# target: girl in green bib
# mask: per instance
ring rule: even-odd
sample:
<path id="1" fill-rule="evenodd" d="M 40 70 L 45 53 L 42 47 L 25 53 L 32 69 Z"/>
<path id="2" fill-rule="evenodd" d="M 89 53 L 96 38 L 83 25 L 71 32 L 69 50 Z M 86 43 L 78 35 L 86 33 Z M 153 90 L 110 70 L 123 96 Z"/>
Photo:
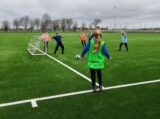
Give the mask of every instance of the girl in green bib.
<path id="1" fill-rule="evenodd" d="M 87 63 L 90 70 L 91 77 L 92 83 L 92 87 L 93 91 L 96 91 L 97 90 L 96 83 L 96 74 L 97 72 L 99 86 L 99 90 L 102 90 L 102 75 L 101 71 L 104 67 L 105 55 L 109 60 L 110 58 L 110 56 L 106 47 L 106 45 L 104 41 L 102 39 L 101 31 L 99 27 L 95 30 L 94 35 L 94 39 L 90 40 L 85 47 L 82 53 L 82 59 L 87 52 L 88 52 L 88 56 L 87 60 L 88 59 Z"/>

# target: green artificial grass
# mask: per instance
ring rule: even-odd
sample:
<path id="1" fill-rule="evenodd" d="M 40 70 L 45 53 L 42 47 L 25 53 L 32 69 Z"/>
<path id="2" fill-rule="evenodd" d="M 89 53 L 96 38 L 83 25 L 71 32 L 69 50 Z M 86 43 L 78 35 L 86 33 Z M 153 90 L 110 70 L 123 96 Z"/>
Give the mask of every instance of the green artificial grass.
<path id="1" fill-rule="evenodd" d="M 4 103 L 34 98 L 67 93 L 91 89 L 91 83 L 46 56 L 31 56 L 27 50 L 27 46 L 30 40 L 35 36 L 41 33 L 0 33 L 0 103 Z M 102 119 L 106 118 L 113 119 L 117 118 L 124 119 L 138 119 L 142 118 L 149 119 L 153 118 L 158 119 L 160 118 L 159 110 L 160 106 L 159 97 L 160 97 L 159 90 L 159 83 L 155 84 L 149 84 L 142 86 L 138 86 L 120 89 L 110 90 L 98 93 L 93 93 L 75 96 L 60 98 L 38 102 L 39 106 L 38 108 L 33 109 L 30 103 L 0 108 L 0 119 L 48 119 L 52 118 L 57 119 Z M 106 42 L 108 50 L 112 58 L 109 62 L 106 58 L 105 67 L 102 72 L 103 74 L 103 83 L 104 87 L 125 84 L 160 79 L 160 54 L 159 56 L 160 48 L 160 34 L 148 33 L 131 33 L 127 34 L 128 38 L 129 52 L 126 52 L 124 46 L 120 53 L 118 50 L 121 39 L 121 34 L 115 33 L 103 33 L 103 40 Z M 83 49 L 79 37 L 80 33 L 62 33 L 63 38 L 62 40 L 65 47 L 65 54 L 61 54 L 61 50 L 60 47 L 56 55 L 53 55 L 53 51 L 56 44 L 53 39 L 49 44 L 49 54 L 80 72 L 90 78 L 89 70 L 87 66 L 87 53 L 84 60 L 75 60 L 75 54 L 81 54 Z M 43 49 L 43 42 L 41 45 L 41 49 Z M 50 35 L 54 35 L 52 32 Z"/>

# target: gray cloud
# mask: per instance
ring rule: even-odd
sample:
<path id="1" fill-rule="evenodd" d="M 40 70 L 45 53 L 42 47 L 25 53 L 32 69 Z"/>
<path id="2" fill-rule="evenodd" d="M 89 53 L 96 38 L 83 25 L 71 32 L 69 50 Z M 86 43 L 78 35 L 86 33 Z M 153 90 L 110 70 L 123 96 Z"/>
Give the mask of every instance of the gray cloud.
<path id="1" fill-rule="evenodd" d="M 149 26 L 160 25 L 158 20 L 160 19 L 160 1 L 158 0 L 132 0 L 134 1 L 126 0 L 16 0 L 8 1 L 0 0 L 1 4 L 0 5 L 0 20 L 7 19 L 11 19 L 28 15 L 33 18 L 42 17 L 40 16 L 44 13 L 49 13 L 53 19 L 68 18 L 72 18 L 76 20 L 84 21 L 89 22 L 95 18 L 99 18 L 103 20 L 103 21 L 102 25 L 106 25 L 106 26 L 114 23 L 114 16 L 115 12 L 114 7 L 116 5 L 117 20 L 117 24 L 121 24 L 137 22 L 139 23 L 146 24 Z"/>

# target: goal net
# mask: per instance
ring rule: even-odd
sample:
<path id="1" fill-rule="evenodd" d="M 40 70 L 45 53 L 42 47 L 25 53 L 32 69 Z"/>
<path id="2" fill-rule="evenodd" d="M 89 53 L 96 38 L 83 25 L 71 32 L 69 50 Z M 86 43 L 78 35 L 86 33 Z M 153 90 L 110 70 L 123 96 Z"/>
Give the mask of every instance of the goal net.
<path id="1" fill-rule="evenodd" d="M 40 50 L 43 43 L 42 40 L 40 36 L 35 36 L 29 41 L 28 46 L 28 48 L 27 49 L 30 54 L 34 56 L 35 55 L 44 55 L 46 54 L 41 51 L 43 50 Z"/>

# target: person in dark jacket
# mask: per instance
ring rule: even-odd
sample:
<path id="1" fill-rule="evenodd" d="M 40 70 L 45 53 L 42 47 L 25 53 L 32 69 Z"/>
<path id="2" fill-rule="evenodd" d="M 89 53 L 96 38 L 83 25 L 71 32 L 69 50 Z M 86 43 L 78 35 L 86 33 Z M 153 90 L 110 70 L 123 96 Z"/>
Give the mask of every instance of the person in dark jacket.
<path id="1" fill-rule="evenodd" d="M 64 54 L 64 46 L 62 42 L 62 36 L 60 35 L 59 34 L 57 31 L 56 36 L 53 36 L 52 39 L 56 39 L 55 40 L 57 44 L 54 51 L 54 53 L 55 55 L 57 51 L 60 46 L 62 50 L 62 54 Z"/>

